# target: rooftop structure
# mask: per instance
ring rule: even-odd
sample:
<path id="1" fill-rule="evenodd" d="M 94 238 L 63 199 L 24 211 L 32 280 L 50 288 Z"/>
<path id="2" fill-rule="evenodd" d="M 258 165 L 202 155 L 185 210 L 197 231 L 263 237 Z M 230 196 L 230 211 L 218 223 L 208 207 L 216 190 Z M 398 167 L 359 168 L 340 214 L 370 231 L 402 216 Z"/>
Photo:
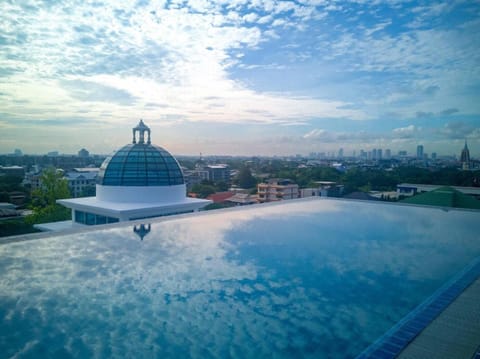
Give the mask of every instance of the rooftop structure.
<path id="1" fill-rule="evenodd" d="M 207 205 L 211 201 L 186 197 L 186 189 L 181 169 L 177 161 L 171 154 L 161 147 L 151 144 L 151 129 L 141 121 L 133 130 L 133 136 L 132 143 L 126 145 L 114 153 L 104 161 L 97 176 L 96 189 L 96 197 L 57 200 L 61 204 L 72 209 L 72 221 L 77 225 L 90 225 L 101 224 L 182 213 L 193 212 Z"/>

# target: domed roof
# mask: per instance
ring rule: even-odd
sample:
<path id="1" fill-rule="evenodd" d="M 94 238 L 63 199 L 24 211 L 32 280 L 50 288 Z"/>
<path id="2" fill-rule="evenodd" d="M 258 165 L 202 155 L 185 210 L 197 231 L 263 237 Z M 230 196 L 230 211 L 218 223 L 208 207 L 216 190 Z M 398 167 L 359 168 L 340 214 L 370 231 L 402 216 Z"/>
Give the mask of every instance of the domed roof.
<path id="1" fill-rule="evenodd" d="M 123 147 L 105 160 L 102 165 L 97 180 L 97 184 L 107 186 L 171 186 L 184 184 L 184 178 L 180 166 L 174 157 L 166 150 L 158 146 L 150 144 L 150 129 L 141 121 L 139 125 L 133 129 L 133 143 Z M 148 143 L 144 142 L 144 132 L 148 132 Z M 136 130 L 140 132 L 138 144 L 135 137 Z"/>

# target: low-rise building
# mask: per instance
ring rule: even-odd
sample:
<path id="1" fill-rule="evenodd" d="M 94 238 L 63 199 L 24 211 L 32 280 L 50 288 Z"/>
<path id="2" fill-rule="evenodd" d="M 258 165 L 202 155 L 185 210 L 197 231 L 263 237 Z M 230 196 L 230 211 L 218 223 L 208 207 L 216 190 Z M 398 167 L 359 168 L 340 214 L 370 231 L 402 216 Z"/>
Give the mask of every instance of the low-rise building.
<path id="1" fill-rule="evenodd" d="M 304 188 L 300 189 L 300 196 L 301 198 L 317 196 L 328 197 L 339 197 L 343 193 L 344 187 L 343 185 L 339 185 L 335 182 L 329 181 L 318 181 L 314 183 L 318 186 L 309 188 Z"/>
<path id="2" fill-rule="evenodd" d="M 437 189 L 444 186 L 444 185 L 417 184 L 406 183 L 402 183 L 397 185 L 397 193 L 400 198 L 400 196 L 407 197 L 412 196 L 420 193 L 429 192 Z M 480 187 L 451 186 L 450 187 L 464 194 L 469 195 L 475 198 L 480 199 Z"/>
<path id="3" fill-rule="evenodd" d="M 0 175 L 13 176 L 21 177 L 23 178 L 25 174 L 25 169 L 21 166 L 17 166 L 13 165 L 15 166 L 0 166 Z"/>
<path id="4" fill-rule="evenodd" d="M 270 202 L 284 200 L 294 199 L 299 197 L 299 186 L 292 181 L 288 179 L 271 179 L 264 183 L 257 184 L 258 199 L 260 203 L 266 202 Z"/>
<path id="5" fill-rule="evenodd" d="M 203 170 L 185 170 L 183 171 L 184 175 L 185 183 L 188 190 L 190 190 L 194 185 L 199 184 L 203 181 L 208 179 L 208 172 Z"/>
<path id="6" fill-rule="evenodd" d="M 236 205 L 239 206 L 248 205 L 258 203 L 258 196 L 245 193 L 236 193 L 231 197 L 226 200 L 226 201 Z"/>
<path id="7" fill-rule="evenodd" d="M 64 178 L 68 181 L 68 185 L 70 192 L 73 197 L 79 197 L 86 194 L 90 190 L 95 190 L 96 181 L 100 168 L 77 168 L 73 170 L 75 171 L 70 171 L 65 174 Z"/>

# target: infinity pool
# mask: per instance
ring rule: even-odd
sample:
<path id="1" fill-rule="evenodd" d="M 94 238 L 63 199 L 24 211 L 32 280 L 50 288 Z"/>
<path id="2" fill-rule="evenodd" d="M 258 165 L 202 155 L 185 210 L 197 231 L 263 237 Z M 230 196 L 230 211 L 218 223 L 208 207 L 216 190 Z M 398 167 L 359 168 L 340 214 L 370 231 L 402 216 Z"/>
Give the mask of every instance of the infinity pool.
<path id="1" fill-rule="evenodd" d="M 254 358 L 267 357 L 290 358 L 349 358 L 357 355 L 454 275 L 480 255 L 480 212 L 436 209 L 385 204 L 321 199 L 311 199 L 256 206 L 105 227 L 73 234 L 51 235 L 33 240 L 6 242 L 0 245 L 0 345 L 2 357 L 115 358 Z"/>

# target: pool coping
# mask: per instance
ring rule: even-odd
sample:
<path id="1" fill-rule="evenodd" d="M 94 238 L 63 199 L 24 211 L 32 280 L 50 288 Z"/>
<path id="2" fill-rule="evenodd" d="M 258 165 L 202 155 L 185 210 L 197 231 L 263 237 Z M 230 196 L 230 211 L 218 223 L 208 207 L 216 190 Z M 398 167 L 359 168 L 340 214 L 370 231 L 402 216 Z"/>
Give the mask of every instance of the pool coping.
<path id="1" fill-rule="evenodd" d="M 256 208 L 263 208 L 267 206 L 279 206 L 290 203 L 313 201 L 333 201 L 357 203 L 374 206 L 378 205 L 407 207 L 416 208 L 425 208 L 433 210 L 438 210 L 447 212 L 451 211 L 480 213 L 480 210 L 476 209 L 457 208 L 403 203 L 401 202 L 373 201 L 353 199 L 349 199 L 334 197 L 329 197 L 311 196 L 313 197 L 297 198 L 289 200 L 253 204 L 246 206 L 236 206 L 228 208 L 224 208 L 215 210 L 201 211 L 196 212 L 148 218 L 100 225 L 88 226 L 74 226 L 71 228 L 59 231 L 51 231 L 31 233 L 0 237 L 0 245 L 59 236 L 63 236 L 100 230 L 126 227 L 148 222 L 149 223 L 157 223 L 174 220 L 187 217 L 194 217 L 214 214 L 219 212 L 240 211 L 247 209 L 252 210 Z"/>
<path id="2" fill-rule="evenodd" d="M 404 317 L 395 325 L 357 356 L 356 359 L 378 359 L 395 358 L 435 319 L 452 303 L 474 282 L 480 278 L 480 257 L 477 257 L 466 266 L 463 270 L 458 273 L 437 290 L 429 297 Z M 480 358 L 480 346 L 475 355 L 474 353 L 474 358 Z"/>

